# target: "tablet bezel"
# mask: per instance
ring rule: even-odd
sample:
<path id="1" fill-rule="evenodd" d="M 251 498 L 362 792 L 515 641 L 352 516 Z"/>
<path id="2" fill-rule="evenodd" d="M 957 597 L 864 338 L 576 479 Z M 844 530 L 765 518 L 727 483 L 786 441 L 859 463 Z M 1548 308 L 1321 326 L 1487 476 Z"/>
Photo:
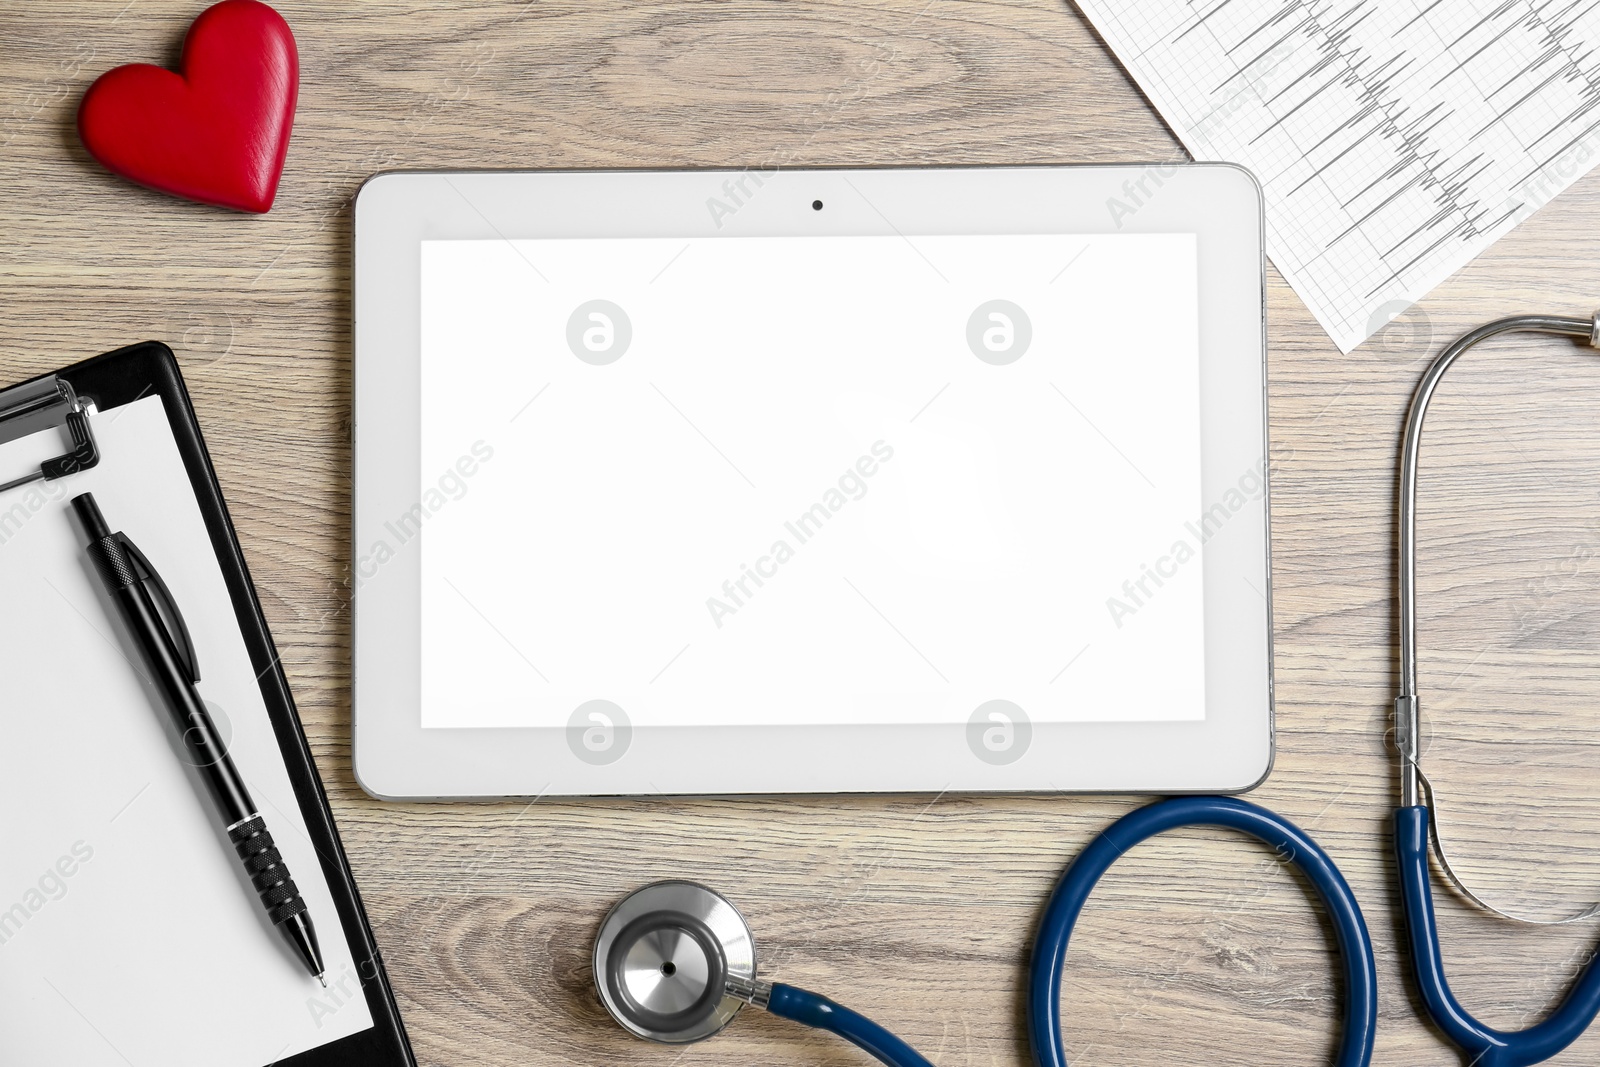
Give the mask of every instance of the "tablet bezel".
<path id="1" fill-rule="evenodd" d="M 1202 721 L 1034 723 L 1026 749 L 1011 763 L 975 759 L 965 725 L 660 727 L 629 730 L 624 758 L 598 764 L 576 758 L 562 728 L 424 729 L 420 723 L 420 553 L 403 551 L 376 570 L 363 558 L 386 516 L 404 513 L 417 501 L 420 461 L 420 241 L 436 239 L 488 239 L 1030 233 L 1195 233 L 1198 252 L 1203 501 L 1214 502 L 1247 471 L 1268 467 L 1262 200 L 1257 182 L 1243 167 L 1210 163 L 1097 166 L 642 171 L 390 172 L 368 179 L 356 198 L 354 272 L 354 766 L 362 788 L 382 800 L 513 796 L 837 792 L 1236 792 L 1251 789 L 1269 774 L 1274 750 L 1268 523 L 1270 492 L 1246 504 L 1202 553 L 1205 593 L 1206 718 Z M 712 198 L 727 204 L 729 188 L 747 191 L 733 213 L 707 211 Z"/>

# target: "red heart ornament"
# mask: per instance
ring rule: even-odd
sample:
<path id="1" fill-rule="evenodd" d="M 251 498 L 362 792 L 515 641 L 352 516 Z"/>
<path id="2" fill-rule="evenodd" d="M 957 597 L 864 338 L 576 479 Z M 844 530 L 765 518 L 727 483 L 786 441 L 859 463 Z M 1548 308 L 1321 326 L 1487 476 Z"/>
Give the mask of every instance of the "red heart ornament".
<path id="1" fill-rule="evenodd" d="M 285 20 L 272 8 L 255 0 L 224 0 L 205 10 L 191 25 L 182 49 L 181 74 L 148 64 L 123 65 L 101 75 L 88 89 L 78 111 L 79 134 L 87 150 L 110 170 L 137 183 L 184 198 L 249 212 L 267 212 L 272 205 L 287 151 L 297 98 L 298 60 L 294 38 Z"/>

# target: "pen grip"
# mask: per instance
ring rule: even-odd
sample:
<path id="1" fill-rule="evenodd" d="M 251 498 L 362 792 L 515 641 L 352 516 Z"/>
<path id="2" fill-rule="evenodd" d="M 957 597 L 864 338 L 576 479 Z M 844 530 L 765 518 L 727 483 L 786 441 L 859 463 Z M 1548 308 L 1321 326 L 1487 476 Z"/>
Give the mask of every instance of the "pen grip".
<path id="1" fill-rule="evenodd" d="M 108 588 L 114 592 L 137 584 L 138 579 L 123 547 L 113 534 L 108 533 L 92 539 L 87 547 L 88 554 L 96 566 Z"/>
<path id="2" fill-rule="evenodd" d="M 230 828 L 229 836 L 272 922 L 277 925 L 306 912 L 307 908 L 262 818 L 258 815 Z"/>

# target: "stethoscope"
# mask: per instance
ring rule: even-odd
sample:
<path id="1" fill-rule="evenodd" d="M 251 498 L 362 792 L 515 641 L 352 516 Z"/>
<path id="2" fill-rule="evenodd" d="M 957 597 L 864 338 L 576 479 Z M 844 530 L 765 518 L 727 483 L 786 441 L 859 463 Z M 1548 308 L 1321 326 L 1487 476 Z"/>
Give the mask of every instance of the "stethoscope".
<path id="1" fill-rule="evenodd" d="M 1444 972 L 1433 905 L 1427 853 L 1430 834 L 1442 869 L 1459 891 L 1479 907 L 1516 922 L 1556 925 L 1578 921 L 1600 912 L 1600 904 L 1553 923 L 1520 918 L 1491 905 L 1467 887 L 1450 865 L 1439 833 L 1433 787 L 1420 767 L 1420 705 L 1417 682 L 1416 562 L 1417 483 L 1421 433 L 1430 400 L 1441 378 L 1462 354 L 1484 340 L 1507 332 L 1528 331 L 1582 338 L 1591 347 L 1600 348 L 1600 314 L 1588 319 L 1548 316 L 1516 316 L 1490 322 L 1457 339 L 1434 360 L 1415 391 L 1404 432 L 1400 462 L 1398 563 L 1399 577 L 1400 694 L 1395 701 L 1395 745 L 1399 753 L 1401 805 L 1395 813 L 1395 847 L 1415 980 L 1429 1016 L 1475 1067 L 1522 1067 L 1550 1059 L 1576 1040 L 1600 1012 L 1600 969 L 1592 956 L 1557 1009 L 1542 1022 L 1518 1032 L 1503 1032 L 1485 1025 L 1466 1011 L 1451 992 Z"/>
<path id="2" fill-rule="evenodd" d="M 757 978 L 756 943 L 747 921 L 727 898 L 695 882 L 676 880 L 645 885 L 619 902 L 602 921 L 593 953 L 594 979 L 603 1005 L 620 1025 L 641 1038 L 677 1045 L 715 1035 L 746 1005 L 842 1036 L 891 1067 L 932 1067 L 928 1060 L 878 1024 L 816 993 Z M 1522 315 L 1486 324 L 1456 340 L 1430 365 L 1413 398 L 1402 443 L 1399 512 L 1401 694 L 1394 702 L 1402 804 L 1395 813 L 1396 851 L 1415 976 L 1427 1013 L 1475 1067 L 1523 1067 L 1545 1061 L 1575 1041 L 1600 1011 L 1600 965 L 1592 958 L 1554 1014 L 1529 1029 L 1510 1034 L 1487 1027 L 1461 1008 L 1445 979 L 1435 923 L 1427 853 L 1430 831 L 1441 865 L 1454 884 L 1476 904 L 1511 919 L 1465 887 L 1450 866 L 1438 834 L 1431 787 L 1419 764 L 1419 705 L 1416 682 L 1415 540 L 1418 451 L 1427 406 L 1442 375 L 1467 349 L 1492 336 L 1516 330 L 1571 335 L 1600 349 L 1600 317 L 1589 319 Z M 1331 920 L 1344 978 L 1343 1032 L 1336 1067 L 1366 1067 L 1372 1059 L 1378 1010 L 1373 946 L 1359 905 L 1336 865 L 1310 837 L 1281 815 L 1235 797 L 1174 797 L 1131 812 L 1100 833 L 1067 867 L 1050 898 L 1034 938 L 1027 999 L 1027 1030 L 1037 1067 L 1069 1067 L 1062 1039 L 1061 981 L 1072 931 L 1095 885 L 1118 858 L 1143 841 L 1176 827 L 1207 826 L 1236 830 L 1259 840 L 1306 875 Z M 1573 922 L 1600 912 L 1598 906 L 1560 922 Z"/>

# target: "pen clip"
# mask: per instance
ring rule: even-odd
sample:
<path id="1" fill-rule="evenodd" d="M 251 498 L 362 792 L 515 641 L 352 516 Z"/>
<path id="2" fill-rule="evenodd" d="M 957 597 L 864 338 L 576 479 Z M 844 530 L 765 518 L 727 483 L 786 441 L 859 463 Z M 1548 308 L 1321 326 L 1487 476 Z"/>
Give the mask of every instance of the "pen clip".
<path id="1" fill-rule="evenodd" d="M 151 589 L 159 603 L 159 609 L 175 650 L 191 681 L 197 684 L 200 680 L 197 658 L 189 630 L 172 594 L 164 581 L 149 560 L 124 532 L 113 534 L 126 551 L 137 578 Z"/>

